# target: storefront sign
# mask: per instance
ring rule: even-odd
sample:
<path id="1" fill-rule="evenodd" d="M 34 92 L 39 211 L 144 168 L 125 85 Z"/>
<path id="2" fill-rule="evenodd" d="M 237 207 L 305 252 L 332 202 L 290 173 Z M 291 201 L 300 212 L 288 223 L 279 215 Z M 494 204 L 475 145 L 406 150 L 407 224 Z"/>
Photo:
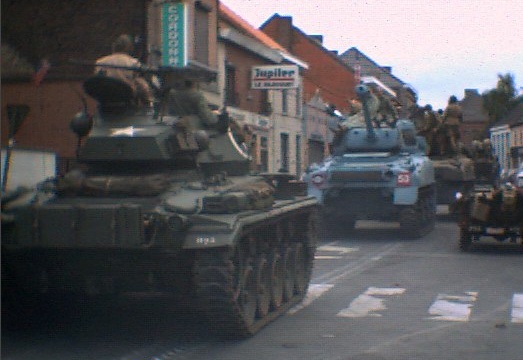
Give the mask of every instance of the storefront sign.
<path id="1" fill-rule="evenodd" d="M 185 3 L 181 2 L 167 2 L 162 5 L 162 66 L 169 66 L 182 67 L 187 65 L 186 55 L 187 53 L 186 49 L 187 45 L 185 34 L 186 32 L 186 12 Z"/>
<path id="2" fill-rule="evenodd" d="M 271 65 L 267 66 L 254 66 L 252 69 L 251 80 L 251 89 L 280 89 L 297 88 L 299 83 L 299 73 L 297 65 L 288 65 L 274 66 Z"/>

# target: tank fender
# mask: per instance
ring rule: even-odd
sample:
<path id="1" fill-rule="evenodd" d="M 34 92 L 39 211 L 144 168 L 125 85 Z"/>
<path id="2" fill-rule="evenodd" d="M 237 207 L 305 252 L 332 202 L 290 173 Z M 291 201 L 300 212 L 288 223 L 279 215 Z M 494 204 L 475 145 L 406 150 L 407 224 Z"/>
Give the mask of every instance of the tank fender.
<path id="1" fill-rule="evenodd" d="M 182 248 L 185 250 L 197 250 L 201 249 L 234 246 L 241 237 L 244 227 L 264 223 L 280 216 L 284 216 L 291 213 L 303 211 L 310 211 L 311 207 L 317 209 L 319 204 L 316 198 L 308 196 L 296 201 L 292 201 L 280 206 L 277 205 L 269 211 L 251 211 L 247 214 L 237 214 L 214 216 L 214 219 L 221 217 L 221 221 L 219 220 L 212 224 L 208 223 L 203 226 L 195 226 L 190 228 L 186 233 Z"/>
<path id="2" fill-rule="evenodd" d="M 414 186 L 410 186 L 408 187 L 400 187 L 394 189 L 393 200 L 394 205 L 413 205 L 417 202 L 418 198 L 418 187 Z"/>

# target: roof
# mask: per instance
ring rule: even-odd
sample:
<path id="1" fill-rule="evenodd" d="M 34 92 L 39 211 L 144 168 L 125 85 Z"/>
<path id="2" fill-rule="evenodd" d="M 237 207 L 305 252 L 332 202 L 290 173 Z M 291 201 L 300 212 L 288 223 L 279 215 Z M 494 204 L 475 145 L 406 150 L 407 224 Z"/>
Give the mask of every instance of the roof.
<path id="1" fill-rule="evenodd" d="M 351 47 L 342 54 L 340 56 L 341 60 L 347 58 L 349 53 L 351 52 L 355 52 L 360 56 L 364 57 L 366 61 L 367 61 L 373 65 L 376 69 L 378 69 L 385 74 L 398 82 L 403 86 L 408 88 L 415 94 L 417 93 L 415 89 L 410 85 L 401 80 L 395 76 L 390 72 L 386 70 L 381 66 L 379 65 L 365 54 L 361 51 L 355 47 Z"/>
<path id="2" fill-rule="evenodd" d="M 243 31 L 247 34 L 255 38 L 261 42 L 265 45 L 273 49 L 276 49 L 281 51 L 285 51 L 284 47 L 279 44 L 260 30 L 255 28 L 225 5 L 221 1 L 219 5 L 220 16 L 224 19 Z"/>
<path id="3" fill-rule="evenodd" d="M 266 46 L 279 52 L 284 59 L 301 67 L 307 69 L 309 64 L 289 53 L 284 47 L 260 30 L 254 27 L 221 2 L 220 1 L 219 8 L 221 18 L 230 23 L 236 28 L 241 31 L 246 35 L 251 37 L 259 41 Z"/>

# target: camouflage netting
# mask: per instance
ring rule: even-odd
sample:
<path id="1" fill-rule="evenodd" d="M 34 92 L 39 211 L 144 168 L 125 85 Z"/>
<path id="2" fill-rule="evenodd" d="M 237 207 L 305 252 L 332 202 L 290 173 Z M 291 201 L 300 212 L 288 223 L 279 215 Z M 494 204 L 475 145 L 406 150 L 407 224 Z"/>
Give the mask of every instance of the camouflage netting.
<path id="1" fill-rule="evenodd" d="M 259 181 L 251 183 L 243 184 L 234 186 L 221 193 L 214 195 L 204 197 L 203 202 L 203 211 L 207 213 L 232 213 L 245 210 L 265 209 L 271 207 L 274 202 L 274 198 L 273 196 L 275 189 L 265 181 Z"/>

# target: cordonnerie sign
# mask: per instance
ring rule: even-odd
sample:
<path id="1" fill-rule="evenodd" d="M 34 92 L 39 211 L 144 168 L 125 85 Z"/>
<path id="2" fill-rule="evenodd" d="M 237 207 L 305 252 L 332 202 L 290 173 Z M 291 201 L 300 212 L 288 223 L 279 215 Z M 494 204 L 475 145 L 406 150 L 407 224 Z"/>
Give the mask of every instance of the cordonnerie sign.
<path id="1" fill-rule="evenodd" d="M 252 89 L 285 89 L 298 87 L 298 81 L 299 71 L 297 65 L 283 65 L 279 66 L 270 65 L 266 66 L 255 66 L 252 68 L 251 81 L 252 85 L 251 86 Z"/>

